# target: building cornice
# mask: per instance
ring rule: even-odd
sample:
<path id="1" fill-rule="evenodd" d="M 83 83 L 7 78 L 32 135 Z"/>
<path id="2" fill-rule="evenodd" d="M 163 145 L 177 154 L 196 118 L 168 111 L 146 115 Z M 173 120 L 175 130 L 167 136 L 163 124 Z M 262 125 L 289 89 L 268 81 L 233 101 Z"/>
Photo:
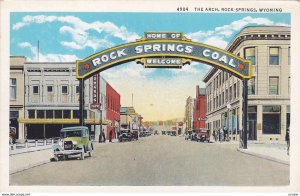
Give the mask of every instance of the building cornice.
<path id="1" fill-rule="evenodd" d="M 240 45 L 245 41 L 250 40 L 289 40 L 291 39 L 290 34 L 290 27 L 280 26 L 267 26 L 251 27 L 251 26 L 245 28 L 238 33 L 228 45 L 225 49 L 229 52 L 234 52 L 236 48 Z"/>

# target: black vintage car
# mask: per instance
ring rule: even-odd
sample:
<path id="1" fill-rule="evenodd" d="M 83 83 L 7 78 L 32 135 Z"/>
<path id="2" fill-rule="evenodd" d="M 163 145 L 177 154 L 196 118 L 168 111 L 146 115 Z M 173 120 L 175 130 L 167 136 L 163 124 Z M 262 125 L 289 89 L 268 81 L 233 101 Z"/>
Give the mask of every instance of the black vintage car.
<path id="1" fill-rule="evenodd" d="M 130 141 L 134 140 L 133 139 L 133 137 L 132 132 L 131 134 L 128 130 L 128 132 L 121 132 L 121 134 L 119 136 L 119 142 Z"/>

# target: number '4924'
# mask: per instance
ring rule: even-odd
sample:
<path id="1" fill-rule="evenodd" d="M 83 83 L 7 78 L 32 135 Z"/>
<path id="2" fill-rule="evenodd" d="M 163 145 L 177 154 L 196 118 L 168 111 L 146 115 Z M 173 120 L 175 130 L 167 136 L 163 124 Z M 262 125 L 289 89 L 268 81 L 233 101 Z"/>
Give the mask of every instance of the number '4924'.
<path id="1" fill-rule="evenodd" d="M 178 6 L 177 11 L 188 11 L 188 7 L 179 7 Z"/>

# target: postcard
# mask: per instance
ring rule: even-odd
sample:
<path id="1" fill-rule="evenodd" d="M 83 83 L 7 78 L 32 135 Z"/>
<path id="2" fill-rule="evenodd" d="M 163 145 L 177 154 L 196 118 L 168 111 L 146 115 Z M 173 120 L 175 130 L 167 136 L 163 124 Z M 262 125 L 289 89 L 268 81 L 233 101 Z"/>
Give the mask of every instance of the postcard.
<path id="1" fill-rule="evenodd" d="M 175 191 L 216 192 L 278 192 L 291 195 L 299 195 L 299 126 L 297 121 L 299 117 L 298 90 L 299 59 L 297 53 L 300 49 L 299 32 L 300 7 L 298 1 L 209 1 L 144 1 L 140 4 L 136 1 L 42 1 L 8 1 L 1 3 L 1 176 L 1 190 L 4 195 L 29 195 L 35 192 L 96 192 L 137 191 L 142 192 L 161 191 L 170 192 Z"/>

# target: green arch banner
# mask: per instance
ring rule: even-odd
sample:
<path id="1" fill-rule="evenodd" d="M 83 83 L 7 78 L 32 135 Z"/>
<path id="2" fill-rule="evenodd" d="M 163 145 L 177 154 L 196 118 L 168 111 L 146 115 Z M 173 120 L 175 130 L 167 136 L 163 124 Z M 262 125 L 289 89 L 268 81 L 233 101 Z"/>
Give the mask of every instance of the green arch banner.
<path id="1" fill-rule="evenodd" d="M 90 77 L 96 73 L 100 72 L 120 64 L 144 58 L 150 58 L 171 59 L 182 58 L 207 64 L 223 70 L 226 70 L 240 78 L 248 79 L 252 77 L 252 65 L 250 60 L 247 60 L 221 49 L 211 46 L 191 41 L 182 36 L 182 33 L 145 33 L 145 37 L 137 41 L 121 45 L 104 50 L 82 60 L 78 60 L 76 63 L 76 77 L 78 78 L 85 79 Z M 159 67 L 170 67 L 167 62 L 172 62 L 168 61 L 160 60 L 155 62 L 161 63 Z"/>

